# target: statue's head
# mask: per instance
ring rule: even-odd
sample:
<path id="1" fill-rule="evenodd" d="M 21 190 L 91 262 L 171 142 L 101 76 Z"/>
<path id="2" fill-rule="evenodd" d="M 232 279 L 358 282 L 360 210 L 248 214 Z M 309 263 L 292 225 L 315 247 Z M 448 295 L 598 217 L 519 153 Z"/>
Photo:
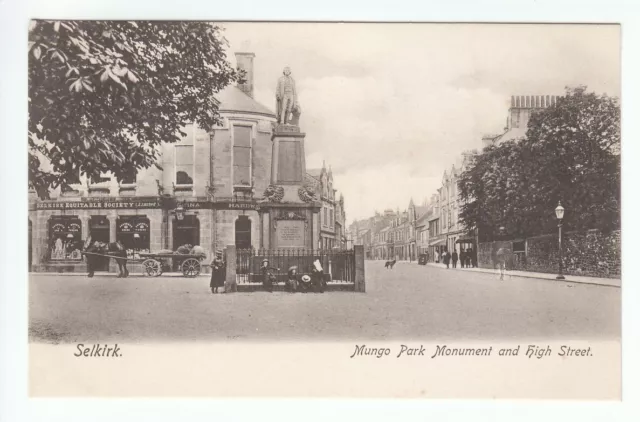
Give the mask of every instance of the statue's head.
<path id="1" fill-rule="evenodd" d="M 289 76 L 291 73 L 291 71 L 289 67 L 288 66 L 284 68 L 283 73 L 284 75 Z"/>

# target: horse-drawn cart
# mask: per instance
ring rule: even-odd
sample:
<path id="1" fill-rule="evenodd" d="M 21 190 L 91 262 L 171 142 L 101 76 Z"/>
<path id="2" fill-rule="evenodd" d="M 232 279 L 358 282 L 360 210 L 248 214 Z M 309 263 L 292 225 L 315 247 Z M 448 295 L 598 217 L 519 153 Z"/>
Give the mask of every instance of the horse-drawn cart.
<path id="1" fill-rule="evenodd" d="M 149 253 L 140 253 L 139 256 L 143 259 L 142 263 L 143 271 L 146 275 L 156 277 L 162 275 L 163 271 L 163 260 L 168 259 L 183 259 L 180 268 L 185 277 L 195 277 L 199 275 L 204 264 L 200 263 L 206 257 L 202 255 L 182 254 L 177 254 L 161 253 L 157 254 Z"/>
<path id="2" fill-rule="evenodd" d="M 139 253 L 140 259 L 136 258 L 129 258 L 118 256 L 110 252 L 103 253 L 87 252 L 83 251 L 81 255 L 108 258 L 112 258 L 118 261 L 122 261 L 134 264 L 142 264 L 143 275 L 156 277 L 162 275 L 163 271 L 163 260 L 170 259 L 175 259 L 184 260 L 180 263 L 179 267 L 185 277 L 195 277 L 200 274 L 203 267 L 209 265 L 201 263 L 205 259 L 205 255 L 185 254 L 161 253 L 156 254 L 150 253 Z"/>

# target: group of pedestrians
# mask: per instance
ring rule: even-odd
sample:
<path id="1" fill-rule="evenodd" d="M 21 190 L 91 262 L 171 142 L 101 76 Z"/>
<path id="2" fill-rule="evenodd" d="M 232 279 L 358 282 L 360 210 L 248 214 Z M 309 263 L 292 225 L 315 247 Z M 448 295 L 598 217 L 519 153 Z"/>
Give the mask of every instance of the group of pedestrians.
<path id="1" fill-rule="evenodd" d="M 454 249 L 452 253 L 445 249 L 441 254 L 441 258 L 442 262 L 446 265 L 446 268 L 450 268 L 450 264 L 452 268 L 457 268 L 458 262 L 460 262 L 461 268 L 475 268 L 477 264 L 476 263 L 475 255 L 473 249 L 469 248 L 466 251 L 462 250 L 459 255 L 455 249 Z"/>
<path id="2" fill-rule="evenodd" d="M 288 270 L 285 285 L 285 290 L 292 293 L 299 292 L 309 292 L 324 293 L 326 283 L 324 279 L 324 271 L 319 259 L 315 259 L 312 266 L 310 275 L 307 274 L 299 275 L 297 266 L 291 266 Z M 221 252 L 217 252 L 215 259 L 211 262 L 212 272 L 210 286 L 212 294 L 218 294 L 220 288 L 224 287 L 226 275 L 226 264 L 223 259 Z M 271 293 L 274 289 L 274 285 L 278 282 L 275 273 L 281 269 L 271 266 L 268 259 L 263 259 L 260 268 L 260 275 L 264 290 Z"/>
<path id="3" fill-rule="evenodd" d="M 290 266 L 287 272 L 287 279 L 285 283 L 285 291 L 292 293 L 300 292 L 305 293 L 309 292 L 324 293 L 326 283 L 324 279 L 324 271 L 319 259 L 315 259 L 311 268 L 311 275 L 306 274 L 298 275 L 298 266 Z M 277 278 L 272 271 L 279 271 L 278 268 L 271 267 L 267 259 L 263 259 L 261 269 L 264 289 L 268 292 L 273 292 L 273 284 L 277 282 Z"/>

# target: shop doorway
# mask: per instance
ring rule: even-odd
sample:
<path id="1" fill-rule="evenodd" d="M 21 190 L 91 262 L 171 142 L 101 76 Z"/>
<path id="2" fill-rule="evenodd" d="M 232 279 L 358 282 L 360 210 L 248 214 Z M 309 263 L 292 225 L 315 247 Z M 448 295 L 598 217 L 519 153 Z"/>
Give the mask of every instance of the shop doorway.
<path id="1" fill-rule="evenodd" d="M 110 243 L 110 229 L 109 220 L 104 216 L 91 216 L 89 224 L 89 233 L 93 242 L 97 242 Z M 96 262 L 95 271 L 109 271 L 109 264 L 110 258 L 106 257 L 97 257 Z"/>
<path id="2" fill-rule="evenodd" d="M 182 220 L 176 218 L 173 222 L 173 250 L 189 253 L 193 246 L 200 245 L 200 232 L 199 221 L 196 216 L 185 215 Z M 181 265 L 184 260 L 176 258 L 172 258 L 172 271 L 178 271 Z"/>
<path id="3" fill-rule="evenodd" d="M 177 250 L 179 247 L 187 245 L 191 247 L 199 245 L 199 236 L 200 232 L 199 221 L 196 216 L 190 216 L 186 215 L 182 220 L 176 219 L 174 220 L 173 229 L 173 251 Z"/>
<path id="4" fill-rule="evenodd" d="M 242 215 L 235 221 L 235 245 L 237 250 L 244 249 L 251 249 L 251 220 L 246 216 Z"/>

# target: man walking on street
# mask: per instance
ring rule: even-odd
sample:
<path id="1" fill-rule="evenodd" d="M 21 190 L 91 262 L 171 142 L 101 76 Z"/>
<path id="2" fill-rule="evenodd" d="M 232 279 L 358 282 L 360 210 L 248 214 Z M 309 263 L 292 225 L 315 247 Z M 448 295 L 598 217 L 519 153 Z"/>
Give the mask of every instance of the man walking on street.
<path id="1" fill-rule="evenodd" d="M 500 275 L 500 280 L 504 280 L 504 276 L 506 268 L 506 252 L 503 248 L 499 248 L 496 254 L 497 259 L 499 267 Z"/>
<path id="2" fill-rule="evenodd" d="M 451 257 L 452 259 L 452 267 L 455 268 L 457 267 L 458 257 L 458 255 L 456 249 L 454 249 L 454 250 Z"/>

